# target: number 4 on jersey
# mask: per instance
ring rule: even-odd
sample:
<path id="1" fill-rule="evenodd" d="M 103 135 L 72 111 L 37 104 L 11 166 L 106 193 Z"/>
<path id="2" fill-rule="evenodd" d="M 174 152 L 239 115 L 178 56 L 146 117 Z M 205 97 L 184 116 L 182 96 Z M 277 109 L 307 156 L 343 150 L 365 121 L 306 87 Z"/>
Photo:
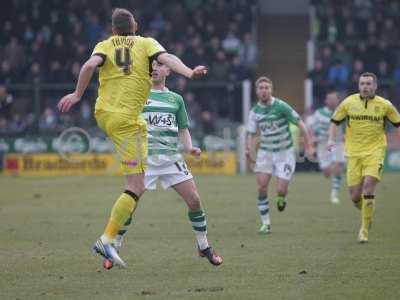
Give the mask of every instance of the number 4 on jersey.
<path id="1" fill-rule="evenodd" d="M 127 75 L 131 74 L 131 66 L 132 62 L 129 48 L 125 47 L 123 48 L 117 48 L 115 51 L 115 61 L 117 66 L 121 68 L 125 75 Z"/>

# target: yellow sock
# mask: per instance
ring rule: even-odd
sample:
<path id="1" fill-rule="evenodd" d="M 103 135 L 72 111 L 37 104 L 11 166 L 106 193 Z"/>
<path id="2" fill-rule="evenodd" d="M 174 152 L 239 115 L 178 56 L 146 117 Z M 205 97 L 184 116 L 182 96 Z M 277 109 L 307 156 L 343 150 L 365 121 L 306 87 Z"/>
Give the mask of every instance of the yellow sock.
<path id="1" fill-rule="evenodd" d="M 138 197 L 133 193 L 129 191 L 125 191 L 117 200 L 112 208 L 110 217 L 107 225 L 105 229 L 104 234 L 106 236 L 110 239 L 115 239 L 118 233 L 118 232 L 129 218 L 134 211 L 137 205 Z"/>
<path id="2" fill-rule="evenodd" d="M 362 207 L 362 229 L 368 231 L 369 228 L 371 224 L 373 215 L 374 213 L 375 199 L 374 195 L 365 195 L 363 196 Z"/>

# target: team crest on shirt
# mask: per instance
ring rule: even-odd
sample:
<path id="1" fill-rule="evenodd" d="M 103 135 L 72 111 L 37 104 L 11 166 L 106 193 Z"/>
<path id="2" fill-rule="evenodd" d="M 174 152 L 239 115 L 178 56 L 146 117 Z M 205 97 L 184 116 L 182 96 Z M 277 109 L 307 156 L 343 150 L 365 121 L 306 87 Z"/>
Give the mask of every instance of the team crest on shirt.
<path id="1" fill-rule="evenodd" d="M 377 115 L 380 111 L 380 107 L 379 106 L 376 106 L 374 107 L 374 111 Z"/>

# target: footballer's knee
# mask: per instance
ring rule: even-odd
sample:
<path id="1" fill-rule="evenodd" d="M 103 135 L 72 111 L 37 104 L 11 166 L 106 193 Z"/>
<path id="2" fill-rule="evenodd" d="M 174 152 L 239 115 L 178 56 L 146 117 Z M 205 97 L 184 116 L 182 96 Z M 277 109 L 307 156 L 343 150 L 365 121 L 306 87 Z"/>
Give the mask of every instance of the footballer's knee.
<path id="1" fill-rule="evenodd" d="M 362 189 L 362 191 L 364 195 L 373 195 L 375 193 L 375 189 L 377 182 L 378 181 L 374 178 L 369 178 L 367 177 L 364 181 Z"/>
<path id="2" fill-rule="evenodd" d="M 355 203 L 357 203 L 361 200 L 362 194 L 361 195 L 361 190 L 350 190 L 350 196 L 351 200 Z"/>
<path id="3" fill-rule="evenodd" d="M 201 206 L 201 202 L 200 197 L 198 193 L 199 192 L 193 191 L 187 199 L 185 199 L 186 202 L 190 211 L 196 211 L 200 210 Z"/>
<path id="4" fill-rule="evenodd" d="M 324 169 L 323 170 L 323 174 L 325 178 L 329 178 L 331 175 L 331 170 L 328 168 Z"/>
<path id="5" fill-rule="evenodd" d="M 145 188 L 144 183 L 139 183 L 131 184 L 127 183 L 126 186 L 126 190 L 128 190 L 134 193 L 139 199 L 142 196 L 145 191 Z"/>

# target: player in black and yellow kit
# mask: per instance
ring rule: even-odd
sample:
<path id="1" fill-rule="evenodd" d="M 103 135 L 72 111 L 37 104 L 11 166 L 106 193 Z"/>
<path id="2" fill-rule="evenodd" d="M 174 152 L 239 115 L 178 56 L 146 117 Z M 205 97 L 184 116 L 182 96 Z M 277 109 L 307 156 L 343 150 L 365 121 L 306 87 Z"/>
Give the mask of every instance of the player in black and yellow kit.
<path id="1" fill-rule="evenodd" d="M 361 209 L 361 226 L 358 237 L 358 240 L 362 243 L 368 242 L 368 235 L 373 215 L 375 203 L 375 189 L 377 184 L 381 179 L 387 143 L 385 132 L 385 121 L 389 121 L 398 128 L 400 135 L 400 115 L 396 109 L 390 101 L 375 94 L 377 87 L 377 78 L 375 74 L 371 73 L 362 73 L 359 79 L 359 93 L 348 96 L 337 108 L 332 118 L 332 123 L 329 130 L 328 148 L 333 149 L 336 136 L 336 126 L 343 121 L 347 120 L 345 139 L 345 149 L 347 160 L 347 181 L 351 198 L 357 208 Z"/>
<path id="2" fill-rule="evenodd" d="M 128 223 L 137 205 L 139 198 L 144 193 L 144 171 L 146 167 L 147 155 L 147 132 L 146 123 L 141 116 L 142 110 L 148 98 L 151 86 L 151 67 L 154 60 L 166 65 L 172 70 L 189 78 L 195 79 L 204 76 L 208 70 L 203 66 L 199 66 L 193 69 L 188 68 L 179 58 L 166 52 L 164 48 L 154 39 L 135 35 L 137 25 L 132 14 L 126 9 L 114 9 L 112 16 L 112 36 L 96 45 L 91 57 L 82 67 L 75 92 L 67 95 L 60 100 L 58 107 L 61 112 L 68 112 L 72 106 L 80 100 L 89 83 L 92 76 L 97 67 L 100 67 L 98 96 L 95 107 L 95 117 L 99 127 L 106 133 L 113 143 L 120 161 L 121 169 L 126 178 L 125 191 L 119 196 L 112 209 L 108 223 L 103 234 L 93 246 L 94 251 L 118 265 L 124 267 L 125 263 L 119 256 L 113 244 L 115 238 L 124 224 Z"/>

